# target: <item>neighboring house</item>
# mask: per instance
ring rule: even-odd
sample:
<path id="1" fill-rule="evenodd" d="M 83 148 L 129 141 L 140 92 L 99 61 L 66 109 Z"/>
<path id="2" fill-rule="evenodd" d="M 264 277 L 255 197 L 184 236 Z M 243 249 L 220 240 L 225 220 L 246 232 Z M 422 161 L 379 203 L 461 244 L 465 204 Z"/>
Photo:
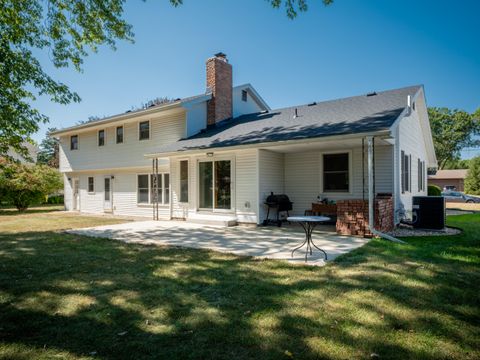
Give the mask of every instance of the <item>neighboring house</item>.
<path id="1" fill-rule="evenodd" d="M 7 155 L 11 157 L 12 159 L 17 160 L 23 163 L 36 163 L 37 161 L 37 157 L 39 150 L 37 146 L 32 144 L 28 142 L 23 143 L 23 145 L 27 148 L 28 152 L 29 155 L 31 159 L 29 160 L 25 159 L 23 156 L 12 150 L 9 150 Z"/>
<path id="2" fill-rule="evenodd" d="M 374 192 L 392 195 L 395 212 L 383 216 L 395 216 L 396 222 L 411 210 L 412 195 L 426 195 L 426 168 L 437 166 L 428 119 L 423 86 L 415 86 L 330 101 L 272 110 L 250 84 L 232 87 L 232 67 L 221 53 L 207 60 L 207 93 L 134 112 L 129 112 L 86 124 L 60 130 L 50 134 L 60 139 L 60 171 L 65 174 L 65 205 L 68 210 L 97 213 L 109 212 L 120 215 L 145 216 L 163 219 L 182 219 L 199 222 L 245 223 L 260 224 L 266 218 L 265 199 L 271 192 L 287 194 L 293 203 L 293 214 L 303 214 L 319 196 L 335 200 L 368 198 L 367 143 L 375 143 L 369 147 L 374 153 Z"/>
<path id="3" fill-rule="evenodd" d="M 454 190 L 464 192 L 464 181 L 467 175 L 469 169 L 454 169 L 450 170 L 438 170 L 435 175 L 428 175 L 428 183 L 439 187 L 443 190 Z"/>

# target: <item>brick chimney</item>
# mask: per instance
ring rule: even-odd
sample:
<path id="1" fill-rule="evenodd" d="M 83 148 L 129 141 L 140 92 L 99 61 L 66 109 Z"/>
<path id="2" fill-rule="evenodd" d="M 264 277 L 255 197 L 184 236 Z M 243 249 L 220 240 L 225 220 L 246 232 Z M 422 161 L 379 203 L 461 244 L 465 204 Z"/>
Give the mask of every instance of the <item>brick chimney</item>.
<path id="1" fill-rule="evenodd" d="M 207 126 L 212 126 L 221 121 L 232 117 L 232 67 L 228 62 L 226 55 L 223 53 L 218 53 L 206 60 L 206 79 L 207 89 L 212 92 L 212 97 L 207 104 Z"/>

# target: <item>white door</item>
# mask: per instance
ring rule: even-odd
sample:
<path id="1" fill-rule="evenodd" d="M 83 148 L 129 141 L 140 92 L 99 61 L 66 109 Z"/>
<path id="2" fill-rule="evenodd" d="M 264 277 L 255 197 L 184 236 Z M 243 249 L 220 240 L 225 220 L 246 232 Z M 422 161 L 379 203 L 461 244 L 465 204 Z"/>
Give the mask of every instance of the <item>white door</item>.
<path id="1" fill-rule="evenodd" d="M 73 206 L 73 210 L 79 211 L 80 209 L 80 203 L 79 184 L 79 180 L 78 178 L 74 178 L 72 179 L 73 195 L 73 202 L 72 200 Z"/>
<path id="2" fill-rule="evenodd" d="M 112 211 L 112 206 L 113 202 L 112 195 L 112 188 L 111 177 L 109 176 L 104 178 L 104 210 L 107 211 Z"/>

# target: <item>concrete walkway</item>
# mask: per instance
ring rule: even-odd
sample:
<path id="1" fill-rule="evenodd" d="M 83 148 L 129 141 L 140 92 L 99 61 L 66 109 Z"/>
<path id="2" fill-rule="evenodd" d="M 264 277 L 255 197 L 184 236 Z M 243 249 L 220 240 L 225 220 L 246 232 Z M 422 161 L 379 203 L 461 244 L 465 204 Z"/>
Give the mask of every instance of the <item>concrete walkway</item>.
<path id="1" fill-rule="evenodd" d="M 210 226 L 179 221 L 139 221 L 120 224 L 70 230 L 67 232 L 87 236 L 109 238 L 131 243 L 155 245 L 165 245 L 207 249 L 240 255 L 281 260 L 286 260 L 293 263 L 305 263 L 305 247 L 296 251 L 292 259 L 291 254 L 292 249 L 301 244 L 305 238 L 303 229 L 298 226 L 293 225 L 280 228 L 274 227 L 228 227 Z M 333 232 L 322 230 L 331 228 L 325 227 L 320 227 L 313 233 L 313 240 L 316 245 L 327 252 L 329 261 L 367 243 L 368 239 L 354 237 L 340 236 Z M 313 256 L 309 255 L 307 265 L 325 265 L 323 253 L 314 249 Z"/>

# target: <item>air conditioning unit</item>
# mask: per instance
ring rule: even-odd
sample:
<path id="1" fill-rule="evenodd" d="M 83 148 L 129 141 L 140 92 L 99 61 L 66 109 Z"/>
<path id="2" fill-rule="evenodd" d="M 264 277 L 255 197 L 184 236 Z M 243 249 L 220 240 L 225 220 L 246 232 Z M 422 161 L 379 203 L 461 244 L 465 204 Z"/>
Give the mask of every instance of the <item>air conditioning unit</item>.
<path id="1" fill-rule="evenodd" d="M 413 216 L 412 223 L 414 228 L 433 229 L 444 229 L 446 221 L 445 200 L 443 196 L 414 196 L 412 200 L 413 202 L 412 210 Z"/>

